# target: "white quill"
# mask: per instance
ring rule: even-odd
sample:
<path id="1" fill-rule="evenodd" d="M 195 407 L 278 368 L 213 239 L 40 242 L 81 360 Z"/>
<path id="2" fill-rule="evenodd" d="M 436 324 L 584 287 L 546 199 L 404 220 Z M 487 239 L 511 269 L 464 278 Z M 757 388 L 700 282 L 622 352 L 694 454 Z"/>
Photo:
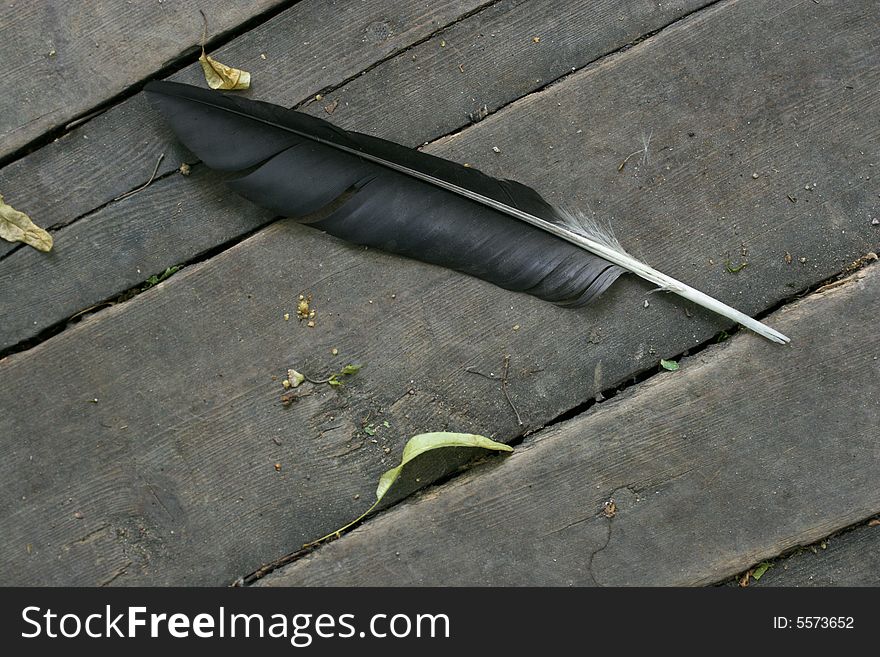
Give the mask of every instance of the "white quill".
<path id="1" fill-rule="evenodd" d="M 787 336 L 738 310 L 700 291 L 653 268 L 628 254 L 613 237 L 602 231 L 594 224 L 586 222 L 569 212 L 556 208 L 557 213 L 566 220 L 566 225 L 558 224 L 525 212 L 473 191 L 407 167 L 351 149 L 352 153 L 442 188 L 511 216 L 550 233 L 599 256 L 655 284 L 662 290 L 676 294 L 698 305 L 737 322 L 756 333 L 778 344 L 786 344 L 791 341 Z"/>

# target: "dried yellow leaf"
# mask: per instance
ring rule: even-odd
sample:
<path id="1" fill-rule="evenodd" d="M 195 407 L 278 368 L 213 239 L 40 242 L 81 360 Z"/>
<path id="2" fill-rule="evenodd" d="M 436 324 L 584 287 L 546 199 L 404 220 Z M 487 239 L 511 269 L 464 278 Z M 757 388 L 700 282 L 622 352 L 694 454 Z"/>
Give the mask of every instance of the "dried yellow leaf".
<path id="1" fill-rule="evenodd" d="M 53 237 L 43 229 L 33 223 L 30 217 L 6 204 L 0 194 L 0 238 L 12 242 L 19 241 L 29 245 L 38 250 L 45 252 L 50 251 L 53 245 Z"/>
<path id="2" fill-rule="evenodd" d="M 205 75 L 206 80 L 210 88 L 214 89 L 229 90 L 238 90 L 250 88 L 250 73 L 242 70 L 231 67 L 221 63 L 209 56 L 202 49 L 202 53 L 199 59 Z"/>

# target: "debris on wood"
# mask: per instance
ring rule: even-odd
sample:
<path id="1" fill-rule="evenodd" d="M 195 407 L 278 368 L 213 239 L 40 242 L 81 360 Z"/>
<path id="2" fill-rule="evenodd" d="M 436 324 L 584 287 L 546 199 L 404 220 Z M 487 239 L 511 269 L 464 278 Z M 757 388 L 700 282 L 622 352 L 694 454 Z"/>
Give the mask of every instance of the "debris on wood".
<path id="1" fill-rule="evenodd" d="M 339 103 L 339 99 L 334 99 L 332 102 L 324 106 L 324 111 L 328 114 L 332 115 L 335 111 Z"/>
<path id="2" fill-rule="evenodd" d="M 524 426 L 520 413 L 510 397 L 507 385 L 510 361 L 510 355 L 508 354 L 503 356 L 502 370 L 502 374 L 499 378 L 494 372 L 485 373 L 477 370 L 472 366 L 465 367 L 465 372 L 478 375 L 491 380 L 500 380 L 501 389 L 507 403 L 514 412 L 519 426 Z"/>
<path id="3" fill-rule="evenodd" d="M 488 106 L 484 103 L 476 112 L 472 112 L 467 115 L 471 123 L 476 123 L 486 118 L 489 114 Z M 469 167 L 469 164 L 464 164 L 464 166 Z"/>
<path id="4" fill-rule="evenodd" d="M 182 163 L 179 168 L 178 170 L 182 175 L 186 176 L 190 175 L 191 171 L 191 167 L 192 166 L 187 163 Z"/>
<path id="5" fill-rule="evenodd" d="M 249 88 L 251 77 L 250 73 L 221 63 L 206 54 L 204 45 L 207 37 L 207 16 L 200 10 L 204 20 L 204 30 L 199 60 L 209 87 L 216 90 L 240 90 Z"/>
<path id="6" fill-rule="evenodd" d="M 167 268 L 160 274 L 153 275 L 147 278 L 141 291 L 144 291 L 166 280 L 181 269 L 182 265 L 176 265 Z"/>
<path id="7" fill-rule="evenodd" d="M 332 374 L 324 379 L 313 379 L 301 373 L 294 369 L 287 369 L 287 378 L 281 382 L 285 390 L 298 388 L 304 382 L 308 382 L 314 385 L 329 385 L 332 387 L 339 387 L 344 385 L 343 379 L 357 373 L 363 366 L 354 364 L 347 364 L 338 372 Z M 281 401 L 284 402 L 284 396 Z"/>
<path id="8" fill-rule="evenodd" d="M 129 191 L 113 199 L 115 201 L 119 201 L 142 191 L 151 185 L 155 179 L 162 161 L 164 158 L 164 152 L 158 156 L 158 157 L 152 173 L 147 181 L 142 185 L 135 189 Z"/>
<path id="9" fill-rule="evenodd" d="M 310 305 L 312 299 L 311 295 L 307 296 L 300 294 L 298 298 L 297 311 L 297 315 L 300 320 L 306 319 L 314 317 L 314 311 L 311 310 Z"/>
<path id="10" fill-rule="evenodd" d="M 668 371 L 677 371 L 681 368 L 678 362 L 671 360 L 660 359 L 660 366 L 664 369 Z"/>
<path id="11" fill-rule="evenodd" d="M 617 507 L 615 501 L 612 499 L 610 499 L 604 503 L 603 506 L 602 512 L 605 517 L 609 519 L 613 518 L 617 513 Z"/>
<path id="12" fill-rule="evenodd" d="M 33 223 L 29 216 L 15 209 L 4 202 L 2 194 L 0 194 L 0 238 L 12 242 L 20 241 L 40 251 L 47 252 L 51 250 L 53 245 L 53 238 L 48 232 Z"/>
<path id="13" fill-rule="evenodd" d="M 756 581 L 760 580 L 767 570 L 773 566 L 773 564 L 769 562 L 762 562 L 751 571 L 751 577 Z"/>
<path id="14" fill-rule="evenodd" d="M 296 388 L 300 385 L 305 381 L 305 376 L 299 372 L 293 369 L 288 369 L 287 372 L 288 376 L 287 380 L 291 388 Z"/>

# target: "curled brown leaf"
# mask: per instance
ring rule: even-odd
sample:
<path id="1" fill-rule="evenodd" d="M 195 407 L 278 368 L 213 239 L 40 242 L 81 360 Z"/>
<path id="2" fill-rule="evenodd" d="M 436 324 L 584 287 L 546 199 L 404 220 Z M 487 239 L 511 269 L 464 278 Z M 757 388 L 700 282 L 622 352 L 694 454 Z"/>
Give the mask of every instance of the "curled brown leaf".
<path id="1" fill-rule="evenodd" d="M 53 238 L 48 232 L 38 226 L 24 213 L 19 211 L 5 203 L 1 194 L 0 197 L 0 238 L 12 242 L 20 241 L 40 251 L 47 252 L 51 250 L 53 245 Z"/>
<path id="2" fill-rule="evenodd" d="M 250 73 L 221 63 L 206 54 L 204 48 L 199 59 L 205 75 L 206 80 L 210 88 L 222 90 L 238 90 L 250 88 Z"/>

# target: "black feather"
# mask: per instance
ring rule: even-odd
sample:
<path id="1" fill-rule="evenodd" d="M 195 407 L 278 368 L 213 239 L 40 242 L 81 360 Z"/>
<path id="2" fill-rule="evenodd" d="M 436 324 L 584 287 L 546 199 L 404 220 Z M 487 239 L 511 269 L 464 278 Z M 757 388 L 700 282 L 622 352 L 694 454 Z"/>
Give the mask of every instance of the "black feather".
<path id="1" fill-rule="evenodd" d="M 470 168 L 378 138 L 338 128 L 321 119 L 271 104 L 172 82 L 151 82 L 144 87 L 154 105 L 161 111 L 180 140 L 210 168 L 244 174 L 228 184 L 244 197 L 283 216 L 294 217 L 339 238 L 458 270 L 511 290 L 525 292 L 557 304 L 577 306 L 591 302 L 625 270 L 566 241 L 484 205 L 374 161 L 378 159 L 426 174 L 557 224 L 563 219 L 535 190 L 513 181 L 496 179 Z"/>

